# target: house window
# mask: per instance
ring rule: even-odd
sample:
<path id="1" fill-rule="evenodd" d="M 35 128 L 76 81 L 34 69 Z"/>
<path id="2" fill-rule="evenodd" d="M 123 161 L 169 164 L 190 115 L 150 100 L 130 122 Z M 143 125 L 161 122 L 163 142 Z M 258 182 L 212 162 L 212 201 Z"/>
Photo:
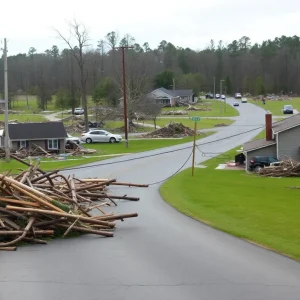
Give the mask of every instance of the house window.
<path id="1" fill-rule="evenodd" d="M 27 146 L 26 140 L 21 140 L 20 143 L 20 148 L 26 148 Z"/>
<path id="2" fill-rule="evenodd" d="M 54 140 L 48 140 L 48 149 L 51 150 L 57 150 L 58 148 L 58 140 L 56 139 L 52 139 Z"/>

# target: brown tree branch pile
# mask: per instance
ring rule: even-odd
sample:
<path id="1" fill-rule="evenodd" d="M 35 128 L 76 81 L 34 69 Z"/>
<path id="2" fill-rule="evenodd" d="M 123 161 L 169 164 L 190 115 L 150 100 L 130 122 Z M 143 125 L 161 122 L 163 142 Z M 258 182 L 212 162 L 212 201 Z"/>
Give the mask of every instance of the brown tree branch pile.
<path id="1" fill-rule="evenodd" d="M 291 159 L 287 159 L 289 160 L 285 160 L 281 161 L 279 166 L 273 166 L 267 167 L 260 169 L 259 174 L 260 176 L 271 177 L 300 177 L 300 163 Z"/>
<path id="2" fill-rule="evenodd" d="M 143 135 L 143 137 L 158 138 L 178 138 L 186 136 L 193 136 L 194 134 L 194 130 L 190 129 L 191 128 L 185 126 L 181 123 L 170 123 L 170 124 L 153 132 Z"/>
<path id="3" fill-rule="evenodd" d="M 138 197 L 130 197 L 126 195 L 112 195 L 107 190 L 107 186 L 114 185 L 145 187 L 148 185 L 142 185 L 118 182 L 114 179 L 79 179 L 73 176 L 67 177 L 57 171 L 53 171 L 47 173 L 40 169 L 38 164 L 31 166 L 16 176 L 11 176 L 8 174 L 0 173 L 0 250 L 5 250 L 7 251 L 16 250 L 17 245 L 21 242 L 25 242 L 41 244 L 47 244 L 45 238 L 57 235 L 67 236 L 71 233 L 88 233 L 108 237 L 113 237 L 117 219 L 122 221 L 127 218 L 138 217 L 137 213 L 125 214 L 117 214 L 105 211 L 105 208 L 112 205 L 117 206 L 116 199 L 120 199 L 132 201 L 139 201 Z"/>

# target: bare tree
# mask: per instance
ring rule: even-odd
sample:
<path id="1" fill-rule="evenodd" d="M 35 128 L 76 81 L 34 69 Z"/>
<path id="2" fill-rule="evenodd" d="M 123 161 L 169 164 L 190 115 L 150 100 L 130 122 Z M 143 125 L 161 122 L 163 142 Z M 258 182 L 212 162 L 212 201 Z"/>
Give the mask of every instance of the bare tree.
<path id="1" fill-rule="evenodd" d="M 87 30 L 84 25 L 80 24 L 75 20 L 69 23 L 69 38 L 65 37 L 61 32 L 56 29 L 55 31 L 57 32 L 59 38 L 63 40 L 67 44 L 71 51 L 76 61 L 80 71 L 80 82 L 81 88 L 82 102 L 84 110 L 84 114 L 85 128 L 87 130 L 89 129 L 88 122 L 87 95 L 87 91 L 86 84 L 88 78 L 88 74 L 86 66 L 87 58 L 86 52 L 83 50 L 87 47 L 90 46 L 88 42 L 89 42 L 89 35 Z M 76 40 L 77 45 L 73 44 L 72 40 Z"/>

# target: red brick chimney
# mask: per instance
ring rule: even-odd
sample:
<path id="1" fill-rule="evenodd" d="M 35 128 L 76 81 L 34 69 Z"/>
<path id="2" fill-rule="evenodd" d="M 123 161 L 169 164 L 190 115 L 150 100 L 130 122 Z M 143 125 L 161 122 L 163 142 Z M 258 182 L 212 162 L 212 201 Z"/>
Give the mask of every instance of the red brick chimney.
<path id="1" fill-rule="evenodd" d="M 265 119 L 266 135 L 266 141 L 269 141 L 273 139 L 272 128 L 272 114 L 269 112 L 268 111 L 265 115 Z"/>

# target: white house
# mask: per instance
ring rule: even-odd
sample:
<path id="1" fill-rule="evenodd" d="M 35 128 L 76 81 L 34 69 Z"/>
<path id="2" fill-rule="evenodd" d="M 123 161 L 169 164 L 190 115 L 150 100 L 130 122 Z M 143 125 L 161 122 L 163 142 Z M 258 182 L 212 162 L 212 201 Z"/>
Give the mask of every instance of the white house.
<path id="1" fill-rule="evenodd" d="M 192 91 L 191 89 L 185 90 L 169 90 L 162 87 L 155 90 L 150 93 L 150 95 L 156 99 L 156 103 L 159 103 L 164 105 L 168 105 L 175 106 L 176 100 L 180 100 L 185 101 L 189 103 L 195 103 L 196 101 L 196 97 L 194 97 L 193 89 Z"/>

